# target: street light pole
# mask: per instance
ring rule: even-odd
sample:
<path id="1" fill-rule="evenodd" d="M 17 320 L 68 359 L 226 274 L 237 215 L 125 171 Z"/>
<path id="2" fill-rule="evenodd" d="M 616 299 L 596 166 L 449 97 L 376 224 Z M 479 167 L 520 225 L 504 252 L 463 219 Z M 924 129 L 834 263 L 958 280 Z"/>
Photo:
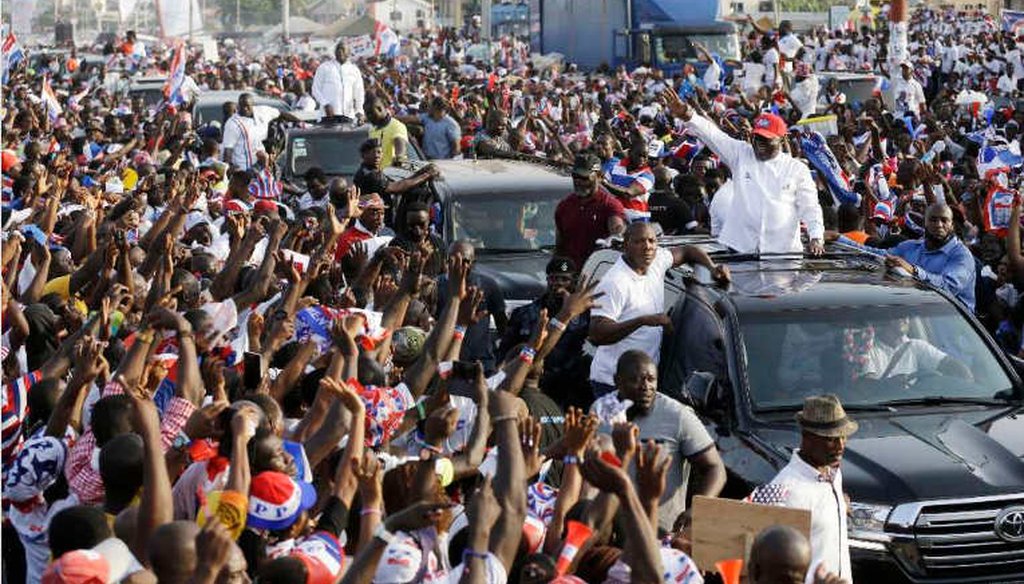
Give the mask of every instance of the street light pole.
<path id="1" fill-rule="evenodd" d="M 285 40 L 289 39 L 290 31 L 290 0 L 282 0 L 282 19 L 283 35 Z"/>

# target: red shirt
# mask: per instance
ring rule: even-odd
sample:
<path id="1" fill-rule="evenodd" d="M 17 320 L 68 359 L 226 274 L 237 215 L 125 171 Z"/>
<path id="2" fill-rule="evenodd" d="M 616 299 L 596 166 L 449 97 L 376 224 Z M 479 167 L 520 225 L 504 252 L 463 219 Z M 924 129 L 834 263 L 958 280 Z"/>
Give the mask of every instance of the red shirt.
<path id="1" fill-rule="evenodd" d="M 625 212 L 622 203 L 603 188 L 599 188 L 597 194 L 587 197 L 580 197 L 574 192 L 560 202 L 555 212 L 556 228 L 560 236 L 561 247 L 556 252 L 571 258 L 576 264 L 578 269 L 582 268 L 584 262 L 596 247 L 595 240 L 609 237 L 608 222 L 611 217 L 619 217 L 625 220 Z"/>
<path id="2" fill-rule="evenodd" d="M 348 254 L 354 244 L 371 238 L 373 235 L 366 230 L 361 228 L 361 224 L 357 222 L 346 229 L 339 238 L 335 252 L 335 261 L 340 262 L 344 256 Z"/>

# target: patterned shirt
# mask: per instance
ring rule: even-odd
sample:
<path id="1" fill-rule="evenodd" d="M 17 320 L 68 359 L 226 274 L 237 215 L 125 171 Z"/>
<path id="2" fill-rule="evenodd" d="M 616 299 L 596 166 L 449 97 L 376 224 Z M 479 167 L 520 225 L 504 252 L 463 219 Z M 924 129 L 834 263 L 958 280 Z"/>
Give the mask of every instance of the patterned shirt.
<path id="1" fill-rule="evenodd" d="M 2 467 L 3 477 L 6 478 L 8 467 L 16 454 L 23 439 L 22 433 L 24 421 L 28 413 L 28 392 L 32 386 L 42 380 L 42 374 L 38 370 L 19 377 L 5 384 L 2 399 Z"/>
<path id="2" fill-rule="evenodd" d="M 65 466 L 65 472 L 71 492 L 77 496 L 82 504 L 92 505 L 101 503 L 104 497 L 104 486 L 98 469 L 92 466 L 93 452 L 96 447 L 95 435 L 90 427 L 72 448 Z M 188 400 L 178 397 L 172 397 L 161 421 L 161 447 L 165 453 L 197 407 Z M 102 397 L 123 394 L 124 390 L 118 382 L 111 381 L 103 390 Z"/>

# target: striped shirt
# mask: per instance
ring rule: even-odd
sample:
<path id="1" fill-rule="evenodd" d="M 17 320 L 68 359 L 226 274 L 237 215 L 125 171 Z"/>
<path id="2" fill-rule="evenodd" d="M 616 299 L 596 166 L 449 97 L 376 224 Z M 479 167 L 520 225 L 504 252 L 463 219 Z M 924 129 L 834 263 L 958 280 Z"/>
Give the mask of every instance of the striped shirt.
<path id="1" fill-rule="evenodd" d="M 101 503 L 104 496 L 104 486 L 98 469 L 92 466 L 93 451 L 96 447 L 96 438 L 90 427 L 71 449 L 65 467 L 65 474 L 71 492 L 78 497 L 82 504 L 93 505 Z M 175 396 L 170 401 L 161 418 L 161 449 L 166 452 L 196 408 L 194 404 L 188 400 Z M 102 397 L 125 393 L 118 382 L 109 382 L 102 391 Z"/>
<path id="2" fill-rule="evenodd" d="M 647 200 L 654 186 L 654 177 L 653 172 L 649 166 L 645 164 L 632 171 L 629 170 L 630 161 L 627 157 L 616 162 L 607 173 L 606 177 L 609 182 L 619 188 L 628 189 L 636 185 L 642 186 L 642 195 L 622 200 L 625 209 L 627 221 L 649 218 Z"/>

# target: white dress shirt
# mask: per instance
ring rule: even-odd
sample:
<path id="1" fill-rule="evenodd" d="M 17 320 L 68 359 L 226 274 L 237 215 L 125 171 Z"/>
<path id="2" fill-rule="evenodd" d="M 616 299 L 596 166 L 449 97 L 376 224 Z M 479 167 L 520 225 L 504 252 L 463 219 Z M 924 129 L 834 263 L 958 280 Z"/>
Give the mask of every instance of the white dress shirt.
<path id="1" fill-rule="evenodd" d="M 314 76 L 311 93 L 314 99 L 319 103 L 321 114 L 325 113 L 326 106 L 331 105 L 335 115 L 341 115 L 354 119 L 363 112 L 365 93 L 362 76 L 357 66 L 350 62 L 340 63 L 334 58 L 319 65 Z"/>
<path id="2" fill-rule="evenodd" d="M 811 510 L 811 529 L 810 538 L 812 558 L 806 580 L 808 584 L 814 581 L 813 575 L 819 564 L 824 564 L 826 570 L 852 582 L 852 576 L 847 529 L 847 505 L 843 491 L 841 470 L 837 467 L 829 478 L 800 458 L 798 449 L 793 454 L 789 463 L 776 476 L 770 485 L 782 488 L 777 490 L 778 500 L 772 503 L 785 507 Z M 754 502 L 759 502 L 755 491 Z"/>
<path id="3" fill-rule="evenodd" d="M 807 166 L 789 155 L 781 152 L 770 160 L 761 161 L 756 158 L 752 147 L 749 143 L 731 138 L 710 121 L 695 114 L 684 125 L 714 151 L 731 170 L 734 191 L 718 237 L 721 242 L 743 253 L 772 253 L 801 252 L 803 247 L 800 237 L 800 220 L 805 223 L 811 239 L 823 239 L 824 231 L 823 217 L 817 196 L 817 189 Z"/>

